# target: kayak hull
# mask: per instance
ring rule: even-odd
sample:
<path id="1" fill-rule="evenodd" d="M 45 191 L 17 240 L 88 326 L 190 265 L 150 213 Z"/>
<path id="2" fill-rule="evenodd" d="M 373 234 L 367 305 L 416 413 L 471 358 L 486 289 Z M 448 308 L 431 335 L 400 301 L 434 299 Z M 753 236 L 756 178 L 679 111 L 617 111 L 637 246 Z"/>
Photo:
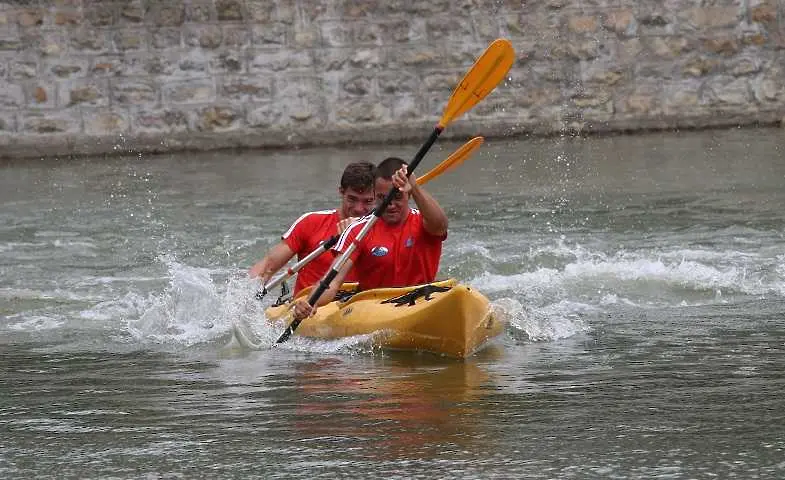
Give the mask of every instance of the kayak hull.
<path id="1" fill-rule="evenodd" d="M 323 339 L 334 339 L 352 336 L 373 334 L 374 346 L 392 349 L 426 351 L 461 358 L 470 356 L 503 331 L 503 323 L 494 312 L 489 300 L 476 290 L 450 279 L 429 284 L 410 287 L 375 289 L 357 293 L 346 301 L 336 301 L 318 308 L 315 315 L 304 320 L 295 332 L 299 336 Z M 268 308 L 266 312 L 269 321 L 291 323 L 291 303 Z M 309 291 L 303 290 L 296 299 L 307 298 Z M 355 284 L 345 284 L 343 290 L 357 289 Z"/>

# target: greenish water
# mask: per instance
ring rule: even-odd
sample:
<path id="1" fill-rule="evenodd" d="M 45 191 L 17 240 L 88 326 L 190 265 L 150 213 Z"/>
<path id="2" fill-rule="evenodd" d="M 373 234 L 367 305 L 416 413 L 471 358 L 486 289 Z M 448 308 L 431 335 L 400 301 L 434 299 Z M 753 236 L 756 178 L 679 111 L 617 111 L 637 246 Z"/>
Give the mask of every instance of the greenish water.
<path id="1" fill-rule="evenodd" d="M 473 159 L 427 186 L 444 205 L 452 221 L 440 272 L 476 287 L 512 316 L 511 326 L 490 347 L 464 362 L 429 355 L 380 352 L 362 338 L 330 342 L 295 340 L 276 350 L 246 351 L 231 342 L 231 323 L 244 322 L 272 341 L 280 332 L 258 321 L 265 305 L 252 298 L 257 286 L 244 273 L 303 211 L 335 206 L 337 176 L 349 160 L 379 160 L 392 153 L 409 159 L 420 145 L 281 152 L 252 152 L 72 160 L 8 161 L 0 166 L 0 475 L 7 478 L 89 478 L 366 477 L 380 475 L 411 478 L 781 478 L 785 472 L 784 364 L 785 348 L 785 138 L 780 130 L 732 130 L 604 138 L 488 141 Z M 422 163 L 421 174 L 459 145 L 440 142 Z"/>

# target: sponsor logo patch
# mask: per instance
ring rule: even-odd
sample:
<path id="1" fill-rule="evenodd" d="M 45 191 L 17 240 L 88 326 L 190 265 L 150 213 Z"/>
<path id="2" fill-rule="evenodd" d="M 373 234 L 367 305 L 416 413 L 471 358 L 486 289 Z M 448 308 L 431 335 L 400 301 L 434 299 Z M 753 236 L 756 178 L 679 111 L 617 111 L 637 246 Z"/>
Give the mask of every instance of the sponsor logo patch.
<path id="1" fill-rule="evenodd" d="M 371 254 L 376 257 L 381 257 L 387 255 L 389 251 L 386 247 L 382 246 L 376 246 L 371 249 Z"/>

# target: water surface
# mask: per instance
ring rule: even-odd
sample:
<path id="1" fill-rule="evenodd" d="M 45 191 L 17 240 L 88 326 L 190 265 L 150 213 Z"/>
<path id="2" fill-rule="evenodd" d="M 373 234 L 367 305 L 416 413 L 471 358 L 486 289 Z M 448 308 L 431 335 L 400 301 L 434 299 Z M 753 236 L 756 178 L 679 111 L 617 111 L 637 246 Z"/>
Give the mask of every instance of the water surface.
<path id="1" fill-rule="evenodd" d="M 5 161 L 0 167 L 0 475 L 9 478 L 173 478 L 389 476 L 411 478 L 782 478 L 785 473 L 785 315 L 785 138 L 780 130 L 755 129 L 594 138 L 489 140 L 473 159 L 427 186 L 446 208 L 451 222 L 440 273 L 478 288 L 512 317 L 508 330 L 488 348 L 465 362 L 429 355 L 377 351 L 365 337 L 329 342 L 295 340 L 280 348 L 248 352 L 231 341 L 231 323 L 242 322 L 271 343 L 281 331 L 259 321 L 265 305 L 252 298 L 257 285 L 244 274 L 301 212 L 335 206 L 338 175 L 349 160 L 412 157 L 419 144 L 282 152 L 241 152 L 67 160 Z M 440 142 L 422 163 L 422 173 L 447 156 L 459 144 Z"/>

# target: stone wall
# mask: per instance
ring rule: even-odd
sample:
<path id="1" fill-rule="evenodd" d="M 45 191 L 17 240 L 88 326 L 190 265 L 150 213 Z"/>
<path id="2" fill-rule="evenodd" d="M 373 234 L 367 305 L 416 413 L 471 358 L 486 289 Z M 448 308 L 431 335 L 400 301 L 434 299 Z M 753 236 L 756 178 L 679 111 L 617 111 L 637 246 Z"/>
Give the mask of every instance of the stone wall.
<path id="1" fill-rule="evenodd" d="M 774 123 L 785 117 L 785 0 L 769 0 L 117 0 L 0 0 L 0 157 L 213 148 L 304 145 L 355 141 L 424 140 L 458 80 L 494 37 L 507 37 L 514 43 L 518 59 L 507 82 L 446 131 L 445 135 L 542 133 Z"/>

